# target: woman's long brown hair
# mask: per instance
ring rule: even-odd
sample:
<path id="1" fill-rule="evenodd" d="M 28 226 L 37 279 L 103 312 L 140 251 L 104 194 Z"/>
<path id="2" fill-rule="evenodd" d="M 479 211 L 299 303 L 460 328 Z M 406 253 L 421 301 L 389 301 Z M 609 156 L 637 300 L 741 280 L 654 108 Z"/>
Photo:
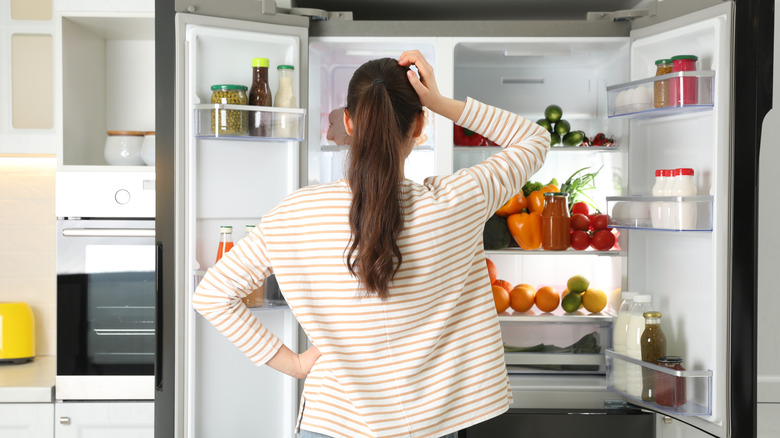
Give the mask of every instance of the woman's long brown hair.
<path id="1" fill-rule="evenodd" d="M 419 98 L 406 76 L 407 67 L 401 67 L 395 59 L 385 58 L 367 62 L 357 69 L 349 83 L 347 101 L 347 110 L 353 125 L 348 163 L 347 178 L 352 194 L 352 199 L 349 216 L 352 238 L 347 254 L 347 265 L 351 274 L 357 277 L 369 296 L 375 294 L 383 300 L 388 298 L 390 284 L 401 265 L 402 257 L 397 240 L 403 228 L 403 214 L 399 197 L 405 157 L 405 148 L 409 146 L 411 132 L 416 117 L 422 110 Z"/>

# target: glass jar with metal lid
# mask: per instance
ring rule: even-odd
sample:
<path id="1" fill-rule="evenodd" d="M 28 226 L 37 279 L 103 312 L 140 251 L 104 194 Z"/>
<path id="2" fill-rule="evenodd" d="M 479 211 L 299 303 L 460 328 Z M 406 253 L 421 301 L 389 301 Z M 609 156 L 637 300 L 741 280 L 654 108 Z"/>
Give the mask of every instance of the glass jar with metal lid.
<path id="1" fill-rule="evenodd" d="M 248 125 L 247 112 L 242 110 L 227 109 L 215 109 L 211 111 L 211 127 L 212 133 L 219 135 L 246 135 Z M 247 86 L 228 84 L 218 84 L 211 87 L 212 92 L 211 99 L 211 104 L 247 105 Z"/>

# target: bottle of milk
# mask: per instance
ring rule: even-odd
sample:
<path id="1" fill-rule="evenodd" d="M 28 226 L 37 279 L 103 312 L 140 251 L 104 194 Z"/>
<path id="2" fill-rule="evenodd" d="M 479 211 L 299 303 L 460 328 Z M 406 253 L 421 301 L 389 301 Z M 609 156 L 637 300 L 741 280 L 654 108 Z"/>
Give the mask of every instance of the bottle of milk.
<path id="1" fill-rule="evenodd" d="M 621 302 L 613 329 L 613 349 L 617 354 L 627 355 L 626 346 L 626 338 L 630 313 L 630 308 L 633 302 L 633 298 L 638 294 L 636 292 L 624 291 L 621 295 L 622 302 Z M 614 360 L 612 372 L 613 377 L 612 381 L 615 388 L 621 391 L 626 391 L 626 363 L 621 360 Z"/>
<path id="2" fill-rule="evenodd" d="M 642 361 L 641 340 L 641 336 L 645 329 L 645 322 L 644 313 L 650 311 L 651 296 L 648 294 L 639 294 L 634 297 L 629 316 L 626 334 L 626 356 Z M 642 366 L 631 363 L 626 363 L 626 393 L 631 396 L 638 398 L 642 396 L 643 384 Z"/>
<path id="3" fill-rule="evenodd" d="M 677 177 L 671 190 L 673 196 L 695 196 L 697 192 L 696 186 L 693 180 L 694 172 L 692 168 L 681 168 L 675 170 Z M 696 202 L 690 201 L 677 202 L 676 214 L 674 218 L 675 222 L 675 229 L 690 230 L 696 228 Z"/>
<path id="4" fill-rule="evenodd" d="M 651 224 L 653 228 L 661 228 L 663 219 L 663 203 L 659 201 L 655 201 L 651 203 Z M 655 172 L 655 181 L 651 193 L 653 197 L 663 196 L 664 185 L 666 184 L 667 178 L 663 174 L 664 170 L 658 168 Z"/>
<path id="5" fill-rule="evenodd" d="M 664 201 L 662 205 L 662 213 L 661 228 L 672 229 L 674 224 L 673 217 L 673 210 L 676 210 L 674 202 Z M 672 190 L 671 190 L 674 183 L 673 176 L 673 169 L 665 169 L 663 172 L 663 176 L 665 180 L 662 192 L 662 196 L 671 196 Z"/>

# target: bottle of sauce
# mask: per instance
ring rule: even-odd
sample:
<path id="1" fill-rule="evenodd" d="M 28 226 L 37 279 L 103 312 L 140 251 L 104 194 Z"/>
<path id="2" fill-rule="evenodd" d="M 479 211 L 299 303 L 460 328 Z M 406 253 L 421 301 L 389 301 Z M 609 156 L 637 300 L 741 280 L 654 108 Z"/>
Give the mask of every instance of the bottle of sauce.
<path id="1" fill-rule="evenodd" d="M 694 105 L 698 103 L 698 78 L 694 76 L 674 77 L 670 83 L 670 104 L 674 106 Z M 696 67 L 697 56 L 693 55 L 679 55 L 671 57 L 673 65 L 672 72 L 695 71 Z"/>
<path id="2" fill-rule="evenodd" d="M 621 295 L 622 301 L 619 308 L 613 330 L 613 348 L 616 353 L 623 355 L 627 355 L 626 346 L 626 339 L 629 319 L 630 317 L 630 308 L 634 298 L 637 294 L 636 292 L 624 291 Z M 613 360 L 612 376 L 613 386 L 618 390 L 626 392 L 626 363 L 621 360 Z"/>
<path id="3" fill-rule="evenodd" d="M 294 91 L 294 66 L 290 65 L 280 65 L 277 67 L 278 75 L 278 86 L 274 100 L 275 107 L 284 108 L 297 108 L 297 102 L 296 95 Z M 275 113 L 274 131 L 273 136 L 277 138 L 299 138 L 297 114 L 283 113 Z"/>
<path id="4" fill-rule="evenodd" d="M 656 311 L 650 311 L 643 314 L 645 321 L 645 329 L 641 336 L 641 350 L 642 360 L 649 363 L 658 364 L 658 359 L 666 355 L 666 339 L 660 325 L 661 321 L 661 313 Z M 643 386 L 641 398 L 645 401 L 655 401 L 654 383 L 655 379 L 654 370 L 647 368 L 642 368 Z"/>
<path id="5" fill-rule="evenodd" d="M 672 407 L 678 407 L 686 404 L 686 384 L 685 377 L 665 373 L 657 372 L 655 376 L 655 402 L 660 405 Z M 686 371 L 682 365 L 683 359 L 678 356 L 663 356 L 658 359 L 658 364 L 675 371 Z"/>
<path id="6" fill-rule="evenodd" d="M 551 192 L 544 193 L 545 203 L 542 215 L 542 240 L 541 245 L 544 250 L 562 251 L 568 249 L 570 245 L 570 228 L 567 197 L 569 193 Z"/>
<path id="7" fill-rule="evenodd" d="M 252 58 L 253 77 L 248 99 L 248 105 L 259 106 L 272 106 L 272 96 L 268 80 L 268 74 L 269 60 L 266 58 Z M 250 136 L 271 137 L 272 113 L 261 111 L 249 111 L 248 123 L 249 127 L 248 131 Z"/>
<path id="8" fill-rule="evenodd" d="M 670 79 L 662 79 L 654 81 L 654 107 L 659 108 L 669 106 L 669 89 Z M 671 59 L 660 59 L 655 61 L 656 69 L 656 76 L 664 75 L 673 72 L 673 63 Z"/>
<path id="9" fill-rule="evenodd" d="M 216 259 L 216 263 L 228 252 L 232 249 L 233 245 L 232 230 L 232 226 L 220 226 L 220 237 Z"/>
<path id="10" fill-rule="evenodd" d="M 663 203 L 659 201 L 655 201 L 651 203 L 651 224 L 653 228 L 661 228 L 663 223 Z M 655 182 L 652 188 L 651 193 L 653 197 L 663 196 L 664 186 L 666 182 L 666 178 L 663 174 L 663 170 L 658 168 L 655 172 Z"/>
<path id="11" fill-rule="evenodd" d="M 645 329 L 645 322 L 644 313 L 650 310 L 651 296 L 647 294 L 638 294 L 634 298 L 631 308 L 626 337 L 626 356 L 638 360 L 642 360 L 641 337 Z M 636 398 L 640 398 L 642 394 L 643 384 L 642 367 L 635 364 L 626 362 L 626 393 Z"/>
<path id="12" fill-rule="evenodd" d="M 695 171 L 691 168 L 681 168 L 675 170 L 676 179 L 671 189 L 671 196 L 695 196 L 697 193 L 697 189 L 693 179 Z M 676 213 L 674 217 L 675 221 L 675 229 L 690 230 L 696 228 L 696 212 L 697 214 L 696 202 L 692 201 L 679 201 L 677 204 Z"/>

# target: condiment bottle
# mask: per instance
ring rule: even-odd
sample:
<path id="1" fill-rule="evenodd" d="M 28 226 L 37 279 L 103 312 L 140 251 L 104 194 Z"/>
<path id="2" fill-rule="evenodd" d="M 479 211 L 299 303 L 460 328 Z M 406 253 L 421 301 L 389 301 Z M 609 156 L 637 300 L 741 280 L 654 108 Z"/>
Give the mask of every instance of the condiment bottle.
<path id="1" fill-rule="evenodd" d="M 686 230 L 695 229 L 696 225 L 696 212 L 697 214 L 696 202 L 692 201 L 677 201 L 676 211 L 674 217 L 674 224 L 676 229 Z M 674 171 L 676 178 L 671 189 L 671 196 L 695 196 L 697 193 L 697 189 L 693 180 L 694 170 L 690 168 L 679 168 Z"/>
<path id="2" fill-rule="evenodd" d="M 659 108 L 669 106 L 669 87 L 670 79 L 662 79 L 654 81 L 654 107 Z M 664 75 L 673 72 L 673 63 L 671 59 L 660 59 L 655 61 L 656 69 L 656 76 Z"/>
<path id="3" fill-rule="evenodd" d="M 666 339 L 660 325 L 661 321 L 661 313 L 656 311 L 650 311 L 643 314 L 645 321 L 645 329 L 641 336 L 641 350 L 642 360 L 649 363 L 658 364 L 658 359 L 666 354 Z M 654 370 L 647 368 L 642 368 L 643 385 L 641 398 L 645 401 L 654 401 L 654 378 Z"/>
<path id="4" fill-rule="evenodd" d="M 698 78 L 694 76 L 684 76 L 682 77 L 674 77 L 670 82 L 670 104 L 676 106 L 698 104 Z M 673 68 L 671 72 L 692 71 L 696 71 L 696 62 L 698 58 L 694 55 L 680 55 L 672 57 Z"/>
<path id="5" fill-rule="evenodd" d="M 280 65 L 277 67 L 278 75 L 278 86 L 274 100 L 275 107 L 286 108 L 297 108 L 297 101 L 293 82 L 294 66 L 290 65 Z M 273 136 L 279 138 L 299 138 L 297 114 L 279 112 L 281 113 L 275 113 L 274 130 Z"/>
<path id="6" fill-rule="evenodd" d="M 268 74 L 269 60 L 266 58 L 252 58 L 253 77 L 248 100 L 248 105 L 261 106 L 272 106 L 272 96 L 268 80 Z M 262 111 L 249 111 L 249 116 L 248 120 L 249 126 L 249 135 L 254 136 L 267 137 L 271 135 L 271 129 L 272 117 L 270 113 Z"/>
<path id="7" fill-rule="evenodd" d="M 663 223 L 663 203 L 659 201 L 655 201 L 651 203 L 651 224 L 653 228 L 661 228 Z M 663 196 L 664 186 L 666 182 L 666 178 L 663 174 L 663 170 L 658 168 L 655 172 L 655 182 L 652 188 L 651 193 L 653 197 Z"/>
<path id="8" fill-rule="evenodd" d="M 626 337 L 626 356 L 638 360 L 642 360 L 641 337 L 645 329 L 645 322 L 644 313 L 650 310 L 651 296 L 647 294 L 638 294 L 634 298 L 631 308 Z M 631 396 L 638 398 L 642 395 L 643 384 L 642 369 L 640 366 L 632 363 L 626 363 L 626 393 Z"/>
<path id="9" fill-rule="evenodd" d="M 658 365 L 674 370 L 673 374 L 658 372 L 655 375 L 655 402 L 660 405 L 674 407 L 682 406 L 687 402 L 686 392 L 686 378 L 678 375 L 673 375 L 686 370 L 682 365 L 683 359 L 678 356 L 663 356 L 658 359 Z"/>
<path id="10" fill-rule="evenodd" d="M 567 198 L 569 193 L 551 192 L 544 193 L 545 203 L 542 215 L 542 240 L 541 245 L 544 250 L 551 250 L 560 251 L 568 249 L 570 244 L 570 235 L 569 231 L 570 227 Z"/>
<path id="11" fill-rule="evenodd" d="M 616 353 L 623 355 L 627 355 L 626 346 L 626 339 L 630 314 L 630 308 L 634 298 L 637 294 L 636 292 L 624 291 L 621 295 L 622 301 L 619 308 L 613 329 L 613 348 Z M 620 391 L 626 391 L 626 363 L 621 360 L 613 360 L 612 378 L 613 386 Z"/>
<path id="12" fill-rule="evenodd" d="M 216 259 L 216 263 L 228 252 L 232 249 L 233 245 L 232 230 L 232 226 L 220 226 L 220 237 L 218 249 Z"/>

